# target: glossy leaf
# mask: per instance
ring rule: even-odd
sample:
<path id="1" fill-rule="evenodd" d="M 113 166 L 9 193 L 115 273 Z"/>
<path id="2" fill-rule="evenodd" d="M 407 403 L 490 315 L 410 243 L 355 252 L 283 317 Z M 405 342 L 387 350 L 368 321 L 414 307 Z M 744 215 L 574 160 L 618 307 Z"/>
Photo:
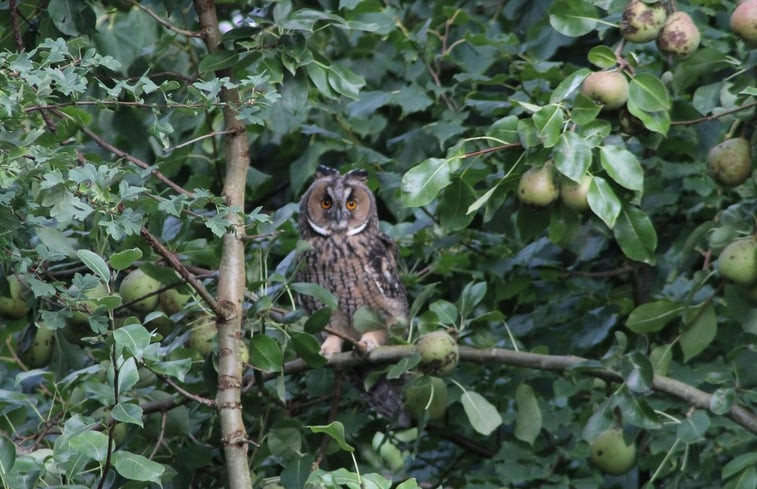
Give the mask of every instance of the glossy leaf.
<path id="1" fill-rule="evenodd" d="M 118 271 L 125 270 L 142 257 L 142 250 L 138 248 L 132 248 L 112 254 L 109 261 L 112 268 Z"/>
<path id="2" fill-rule="evenodd" d="M 290 284 L 292 290 L 300 294 L 310 295 L 332 310 L 336 310 L 338 308 L 337 301 L 333 294 L 324 288 L 316 284 L 300 282 Z"/>
<path id="3" fill-rule="evenodd" d="M 639 191 L 643 189 L 644 183 L 644 175 L 641 165 L 635 155 L 626 149 L 618 146 L 610 145 L 600 146 L 600 162 L 602 166 L 613 179 L 617 183 L 626 188 Z"/>
<path id="4" fill-rule="evenodd" d="M 327 364 L 327 359 L 320 355 L 320 344 L 313 335 L 305 333 L 300 333 L 292 332 L 292 345 L 297 353 L 309 366 L 317 368 Z"/>
<path id="5" fill-rule="evenodd" d="M 675 318 L 680 317 L 681 313 L 686 309 L 681 305 L 668 300 L 659 300 L 639 305 L 629 315 L 626 325 L 629 329 L 637 333 L 649 333 L 659 331 L 669 322 Z"/>
<path id="6" fill-rule="evenodd" d="M 0 436 L 0 475 L 10 472 L 15 462 L 16 452 L 15 444 L 9 439 L 4 436 Z"/>
<path id="7" fill-rule="evenodd" d="M 554 103 L 541 108 L 533 114 L 532 118 L 536 129 L 536 135 L 545 148 L 549 148 L 555 145 L 560 139 L 562 133 L 564 118 L 564 114 L 562 108 Z"/>
<path id="8" fill-rule="evenodd" d="M 610 228 L 613 228 L 622 208 L 621 202 L 606 180 L 601 177 L 594 176 L 591 183 L 587 197 L 590 209 Z"/>
<path id="9" fill-rule="evenodd" d="M 110 271 L 107 264 L 103 258 L 89 250 L 83 249 L 77 251 L 77 255 L 82 262 L 88 268 L 104 282 L 107 283 L 110 281 Z"/>
<path id="10" fill-rule="evenodd" d="M 677 436 L 683 443 L 690 444 L 697 442 L 704 439 L 704 436 L 711 424 L 710 419 L 704 411 L 700 410 L 696 410 L 688 416 L 678 425 L 677 432 Z"/>
<path id="11" fill-rule="evenodd" d="M 589 50 L 587 58 L 589 62 L 601 69 L 609 68 L 617 64 L 617 57 L 610 47 L 603 45 L 595 46 Z"/>
<path id="12" fill-rule="evenodd" d="M 585 175 L 591 164 L 592 160 L 592 151 L 591 147 L 586 140 L 579 135 L 572 131 L 568 131 L 562 134 L 559 144 L 555 147 L 554 158 L 555 166 L 560 173 L 572 180 L 577 182 Z"/>
<path id="13" fill-rule="evenodd" d="M 517 414 L 515 423 L 514 434 L 516 438 L 533 446 L 533 444 L 542 428 L 542 414 L 533 389 L 528 384 L 520 384 L 516 390 L 515 398 L 517 409 Z"/>
<path id="14" fill-rule="evenodd" d="M 440 158 L 429 158 L 409 170 L 402 178 L 402 198 L 404 205 L 411 207 L 418 207 L 426 205 L 436 198 L 439 192 L 451 183 L 450 175 L 457 165 L 453 162 Z"/>
<path id="15" fill-rule="evenodd" d="M 112 459 L 116 471 L 124 478 L 131 480 L 150 482 L 160 485 L 160 479 L 165 470 L 164 466 L 141 455 L 122 450 L 113 453 Z"/>
<path id="16" fill-rule="evenodd" d="M 715 338 L 717 334 L 717 319 L 714 306 L 711 302 L 701 307 L 691 308 L 686 311 L 684 315 L 684 323 L 686 328 L 681 336 L 680 341 L 681 348 L 684 356 L 683 361 L 687 362 L 698 355 L 706 349 Z"/>
<path id="17" fill-rule="evenodd" d="M 496 428 L 502 424 L 502 419 L 499 413 L 494 406 L 478 393 L 471 391 L 465 391 L 460 398 L 466 415 L 473 429 L 484 436 L 491 434 Z"/>
<path id="18" fill-rule="evenodd" d="M 657 246 L 657 237 L 656 232 L 649 217 L 641 210 L 632 206 L 624 206 L 619 216 L 613 229 L 613 233 L 616 240 L 621 249 L 626 256 L 634 260 L 650 264 L 651 265 L 655 263 L 655 259 L 654 252 Z"/>
<path id="19" fill-rule="evenodd" d="M 337 420 L 326 425 L 319 425 L 307 426 L 314 433 L 324 433 L 331 437 L 339 446 L 343 450 L 349 452 L 354 452 L 354 448 L 346 442 L 344 425 Z"/>
<path id="20" fill-rule="evenodd" d="M 281 348 L 278 342 L 269 336 L 258 334 L 252 336 L 250 356 L 251 362 L 255 367 L 267 372 L 277 372 L 281 370 L 283 361 L 283 356 Z"/>
<path id="21" fill-rule="evenodd" d="M 649 73 L 639 73 L 630 80 L 629 87 L 629 100 L 632 100 L 634 105 L 643 111 L 651 112 L 666 111 L 671 108 L 671 104 L 670 97 L 664 84 L 655 76 Z"/>
<path id="22" fill-rule="evenodd" d="M 93 459 L 99 462 L 104 462 L 107 456 L 109 443 L 107 434 L 92 430 L 79 433 L 71 438 L 69 442 L 71 447 L 78 452 L 85 456 Z"/>
<path id="23" fill-rule="evenodd" d="M 568 75 L 565 79 L 561 81 L 552 93 L 550 100 L 550 104 L 557 104 L 568 98 L 580 88 L 583 81 L 590 72 L 591 71 L 585 68 L 581 68 Z"/>
<path id="24" fill-rule="evenodd" d="M 555 30 L 565 35 L 574 37 L 581 36 L 590 32 L 595 28 L 598 17 L 598 10 L 589 2 L 581 0 L 558 0 L 553 2 L 549 9 L 549 17 L 550 23 Z"/>

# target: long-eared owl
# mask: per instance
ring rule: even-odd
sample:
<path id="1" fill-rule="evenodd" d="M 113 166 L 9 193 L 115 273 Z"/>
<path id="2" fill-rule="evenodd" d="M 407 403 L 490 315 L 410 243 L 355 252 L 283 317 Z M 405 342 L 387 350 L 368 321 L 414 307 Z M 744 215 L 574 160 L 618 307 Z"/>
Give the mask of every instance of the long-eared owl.
<path id="1" fill-rule="evenodd" d="M 298 224 L 301 238 L 309 243 L 310 247 L 303 255 L 298 280 L 319 285 L 331 292 L 338 300 L 338 310 L 333 311 L 328 326 L 333 330 L 356 341 L 359 349 L 365 353 L 386 342 L 389 328 L 397 324 L 406 325 L 408 318 L 408 307 L 406 291 L 398 275 L 394 241 L 380 231 L 375 198 L 366 184 L 367 174 L 364 170 L 352 170 L 343 175 L 333 168 L 319 166 L 313 182 L 301 198 Z M 339 335 L 328 334 L 321 346 L 321 354 L 328 357 L 341 351 L 344 341 Z M 355 314 L 363 307 L 377 320 L 378 326 L 365 332 L 364 325 L 355 323 Z M 310 314 L 324 305 L 312 296 L 301 295 L 299 300 Z"/>

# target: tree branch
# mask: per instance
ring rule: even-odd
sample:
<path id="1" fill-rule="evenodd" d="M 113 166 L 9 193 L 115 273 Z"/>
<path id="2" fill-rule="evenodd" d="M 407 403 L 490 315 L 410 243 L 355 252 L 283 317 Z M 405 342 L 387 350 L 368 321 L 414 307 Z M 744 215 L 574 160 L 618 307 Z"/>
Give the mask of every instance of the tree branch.
<path id="1" fill-rule="evenodd" d="M 155 20 L 161 25 L 170 30 L 184 36 L 191 37 L 202 37 L 202 33 L 198 32 L 185 30 L 178 27 L 172 24 L 166 20 L 156 14 L 150 9 L 142 5 L 135 0 L 128 0 L 131 4 L 141 9 Z"/>

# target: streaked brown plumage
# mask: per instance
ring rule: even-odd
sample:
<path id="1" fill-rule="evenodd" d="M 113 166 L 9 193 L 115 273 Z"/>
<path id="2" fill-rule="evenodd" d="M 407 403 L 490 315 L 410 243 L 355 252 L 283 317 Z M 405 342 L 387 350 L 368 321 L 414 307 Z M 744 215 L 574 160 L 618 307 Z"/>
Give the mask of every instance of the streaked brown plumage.
<path id="1" fill-rule="evenodd" d="M 394 242 L 380 231 L 374 195 L 365 184 L 368 175 L 363 171 L 354 170 L 342 175 L 332 168 L 319 166 L 315 180 L 303 195 L 300 202 L 299 229 L 301 238 L 310 244 L 310 248 L 304 253 L 298 280 L 318 284 L 331 292 L 338 300 L 338 310 L 333 312 L 329 325 L 333 329 L 358 341 L 360 350 L 369 351 L 386 342 L 389 327 L 397 324 L 406 325 L 408 317 L 407 293 L 398 275 Z M 354 316 L 363 307 L 375 315 L 379 323 L 375 329 L 361 333 L 355 327 Z M 320 352 L 327 357 L 342 350 L 343 340 L 337 335 L 327 335 Z M 324 306 L 312 296 L 301 295 L 300 300 L 305 309 L 311 313 Z"/>

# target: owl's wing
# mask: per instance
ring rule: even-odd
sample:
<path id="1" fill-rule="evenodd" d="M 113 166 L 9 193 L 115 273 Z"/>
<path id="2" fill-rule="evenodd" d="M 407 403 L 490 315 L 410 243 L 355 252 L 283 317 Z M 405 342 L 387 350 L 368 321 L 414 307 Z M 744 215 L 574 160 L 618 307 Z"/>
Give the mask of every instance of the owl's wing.
<path id="1" fill-rule="evenodd" d="M 383 316 L 389 319 L 387 326 L 391 326 L 394 323 L 406 323 L 408 314 L 407 294 L 399 275 L 396 259 L 396 247 L 393 241 L 387 236 L 380 233 L 376 247 L 381 249 L 374 249 L 366 263 L 365 270 L 379 291 L 379 296 L 373 299 L 379 304 L 379 309 Z"/>

